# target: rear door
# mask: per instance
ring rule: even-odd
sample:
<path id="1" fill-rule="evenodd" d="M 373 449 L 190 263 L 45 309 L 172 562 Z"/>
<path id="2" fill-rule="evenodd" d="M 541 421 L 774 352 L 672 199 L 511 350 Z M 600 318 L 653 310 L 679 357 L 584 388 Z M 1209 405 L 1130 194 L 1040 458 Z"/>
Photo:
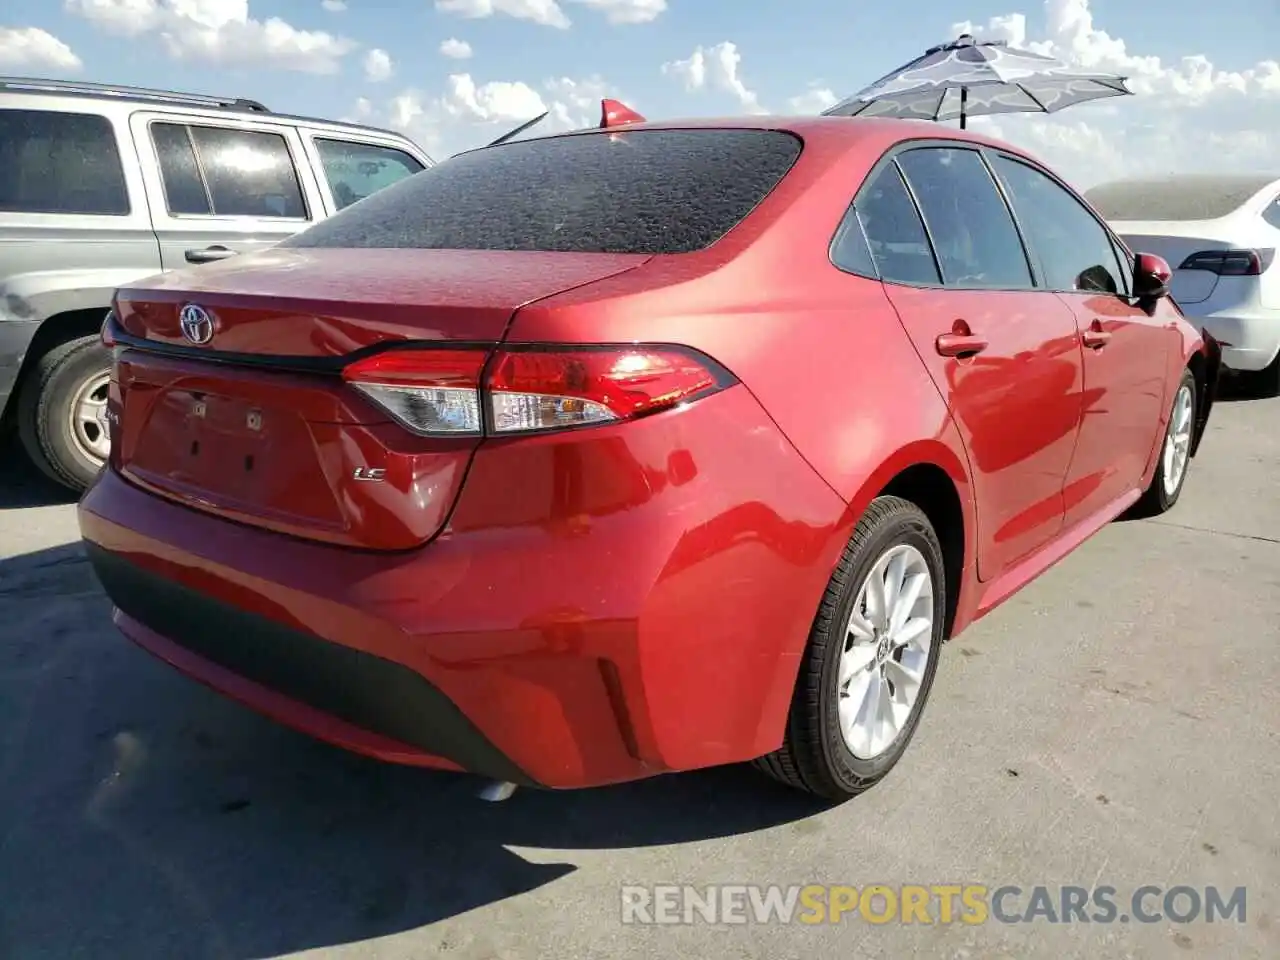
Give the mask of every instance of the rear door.
<path id="1" fill-rule="evenodd" d="M 303 128 L 301 132 L 308 161 L 321 177 L 321 190 L 327 214 L 331 215 L 368 196 L 424 169 L 430 162 L 425 155 L 412 153 L 395 141 L 369 136 Z"/>
<path id="2" fill-rule="evenodd" d="M 1074 315 L 1059 299 L 1036 289 L 1028 259 L 1008 209 L 979 151 L 965 148 L 930 146 L 908 148 L 880 168 L 856 204 L 888 295 L 933 380 L 951 408 L 969 455 L 978 512 L 978 566 L 980 578 L 990 580 L 1058 534 L 1063 520 L 1062 487 L 1076 438 L 1080 412 L 1081 370 Z"/>
<path id="3" fill-rule="evenodd" d="M 318 185 L 305 158 L 302 141 L 294 127 L 268 122 L 144 112 L 133 115 L 131 124 L 146 181 L 153 225 L 160 244 L 164 270 L 176 269 L 268 247 L 301 230 L 326 215 Z"/>
<path id="4" fill-rule="evenodd" d="M 1082 521 L 1138 487 L 1156 441 L 1166 400 L 1168 353 L 1178 342 L 1178 335 L 1160 315 L 1152 315 L 1128 298 L 1131 267 L 1121 259 L 1110 233 L 1088 208 L 1059 182 L 1019 159 L 999 153 L 991 160 L 1007 191 L 1045 282 L 1074 313 L 1082 342 L 1084 370 L 1084 407 L 1079 439 L 1064 490 L 1067 525 Z"/>

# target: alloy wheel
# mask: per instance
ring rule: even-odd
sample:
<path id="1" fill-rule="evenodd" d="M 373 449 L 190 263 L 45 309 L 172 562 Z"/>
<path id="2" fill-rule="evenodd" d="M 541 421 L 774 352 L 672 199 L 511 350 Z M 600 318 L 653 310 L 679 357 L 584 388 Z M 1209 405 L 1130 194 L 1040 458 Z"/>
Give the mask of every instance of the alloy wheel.
<path id="1" fill-rule="evenodd" d="M 874 564 L 859 590 L 847 625 L 838 674 L 839 722 L 845 745 L 856 758 L 870 760 L 884 753 L 908 724 L 917 707 L 934 632 L 933 579 L 923 554 L 910 544 L 900 544 L 887 550 Z"/>

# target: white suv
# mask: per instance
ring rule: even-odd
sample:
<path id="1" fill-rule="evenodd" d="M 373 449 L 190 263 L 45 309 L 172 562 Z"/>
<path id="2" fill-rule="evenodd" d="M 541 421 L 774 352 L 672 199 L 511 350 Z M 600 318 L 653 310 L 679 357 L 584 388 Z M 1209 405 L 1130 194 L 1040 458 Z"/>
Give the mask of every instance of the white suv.
<path id="1" fill-rule="evenodd" d="M 1280 243 L 1280 175 L 1192 175 L 1112 182 L 1092 189 L 1085 195 L 1131 248 L 1160 254 L 1174 267 L 1171 294 L 1192 322 L 1205 328 L 1223 344 L 1223 366 L 1244 375 L 1257 392 L 1265 396 L 1280 395 L 1280 267 L 1274 266 Z"/>
<path id="2" fill-rule="evenodd" d="M 257 101 L 88 83 L 0 77 L 0 434 L 15 426 L 28 454 L 49 476 L 78 491 L 94 478 L 109 451 L 105 415 L 110 356 L 97 337 L 116 287 L 152 274 L 221 259 L 275 244 L 374 192 L 432 165 L 429 155 L 399 133 L 359 125 L 274 113 Z"/>

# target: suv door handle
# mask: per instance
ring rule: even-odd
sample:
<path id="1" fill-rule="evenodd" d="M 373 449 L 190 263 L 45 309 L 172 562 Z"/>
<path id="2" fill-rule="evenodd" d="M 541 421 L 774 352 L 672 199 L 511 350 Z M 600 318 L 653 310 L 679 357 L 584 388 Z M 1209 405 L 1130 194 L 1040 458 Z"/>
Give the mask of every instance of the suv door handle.
<path id="1" fill-rule="evenodd" d="M 1110 341 L 1112 334 L 1104 329 L 1100 320 L 1095 319 L 1087 330 L 1082 331 L 1081 337 L 1083 345 L 1088 348 L 1096 350 L 1101 349 Z"/>
<path id="2" fill-rule="evenodd" d="M 963 357 L 975 355 L 985 350 L 990 345 L 986 339 L 971 333 L 967 325 L 962 321 L 958 320 L 953 332 L 939 335 L 935 342 L 936 351 L 942 356 L 949 357 Z"/>
<path id="3" fill-rule="evenodd" d="M 184 256 L 187 262 L 193 264 L 203 264 L 223 260 L 235 256 L 238 252 L 221 245 L 213 245 L 202 250 L 198 249 L 190 249 L 185 251 Z"/>

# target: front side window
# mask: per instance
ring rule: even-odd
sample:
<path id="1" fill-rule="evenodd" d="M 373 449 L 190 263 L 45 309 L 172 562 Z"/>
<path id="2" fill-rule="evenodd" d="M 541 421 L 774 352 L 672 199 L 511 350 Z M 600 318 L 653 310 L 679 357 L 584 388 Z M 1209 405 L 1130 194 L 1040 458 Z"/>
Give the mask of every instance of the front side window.
<path id="1" fill-rule="evenodd" d="M 931 285 L 941 283 L 938 270 L 925 228 L 895 163 L 885 164 L 860 193 L 856 203 L 856 210 L 881 279 L 890 282 Z"/>
<path id="2" fill-rule="evenodd" d="M 1020 223 L 1037 258 L 1047 287 L 1056 291 L 1121 294 L 1127 289 L 1116 250 L 1108 232 L 1084 206 L 1052 179 L 1028 165 L 1004 156 L 995 159 L 996 168 L 1007 189 Z"/>
<path id="3" fill-rule="evenodd" d="M 319 153 L 327 182 L 338 209 L 342 209 L 423 169 L 423 165 L 401 150 L 383 146 L 329 139 L 315 138 L 314 142 Z"/>
<path id="4" fill-rule="evenodd" d="M 516 141 L 455 156 L 392 185 L 283 242 L 287 247 L 382 248 L 675 254 L 705 249 L 746 218 L 789 172 L 801 153 L 802 142 L 790 133 L 752 129 L 659 129 L 603 131 Z"/>
<path id="5" fill-rule="evenodd" d="M 898 157 L 899 164 L 917 200 L 935 249 L 946 286 L 971 289 L 1024 289 L 1032 287 L 1032 278 L 1025 250 L 1007 206 L 979 153 L 970 149 L 924 148 L 908 150 Z"/>
<path id="6" fill-rule="evenodd" d="M 160 164 L 168 211 L 172 214 L 307 220 L 307 209 L 290 150 L 284 137 L 278 133 L 167 123 L 153 123 L 150 130 Z"/>
<path id="7" fill-rule="evenodd" d="M 22 213 L 125 216 L 132 211 L 121 158 L 111 121 L 100 115 L 0 108 L 0 211 Z"/>

